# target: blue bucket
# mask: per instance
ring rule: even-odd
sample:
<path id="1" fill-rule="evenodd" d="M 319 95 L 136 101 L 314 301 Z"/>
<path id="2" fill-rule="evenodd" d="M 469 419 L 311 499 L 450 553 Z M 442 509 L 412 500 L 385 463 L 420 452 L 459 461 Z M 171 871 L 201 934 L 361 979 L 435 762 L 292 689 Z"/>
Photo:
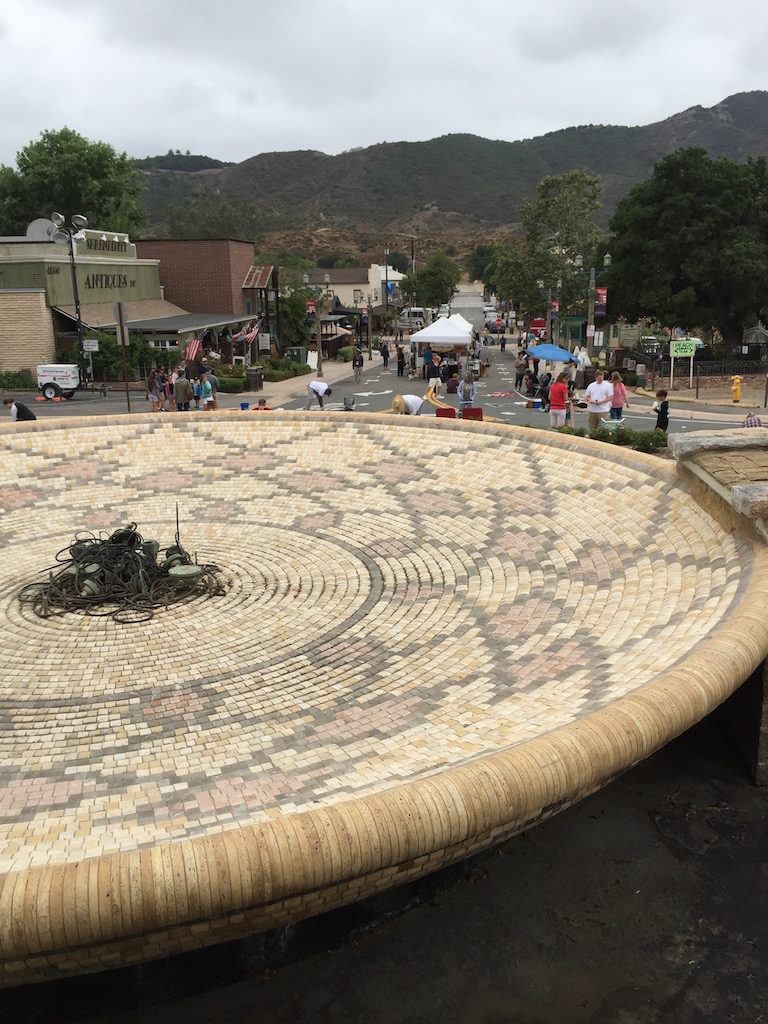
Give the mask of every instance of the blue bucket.
<path id="1" fill-rule="evenodd" d="M 249 402 L 241 402 L 240 405 L 240 410 L 245 411 L 249 410 Z"/>
<path id="2" fill-rule="evenodd" d="M 541 410 L 542 408 L 542 400 L 539 398 L 535 398 L 533 401 L 533 408 L 536 409 Z"/>

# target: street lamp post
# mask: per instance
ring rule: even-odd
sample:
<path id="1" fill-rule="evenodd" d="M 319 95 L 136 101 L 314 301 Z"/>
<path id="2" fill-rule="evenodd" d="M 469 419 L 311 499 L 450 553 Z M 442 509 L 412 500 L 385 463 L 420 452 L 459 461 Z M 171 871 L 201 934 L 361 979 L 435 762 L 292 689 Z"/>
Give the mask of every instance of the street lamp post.
<path id="1" fill-rule="evenodd" d="M 552 288 L 548 287 L 546 292 L 547 300 L 546 329 L 546 338 L 548 343 L 552 343 Z M 556 283 L 556 289 L 559 301 L 562 288 L 562 279 L 558 279 Z M 544 294 L 544 283 L 543 279 L 538 279 L 537 284 L 542 295 Z"/>
<path id="2" fill-rule="evenodd" d="M 324 292 L 317 284 L 313 288 L 315 295 L 315 323 L 316 327 L 317 361 L 317 378 L 323 378 L 322 355 L 321 316 L 324 300 Z M 323 277 L 325 290 L 330 283 L 330 275 L 327 271 Z M 310 279 L 308 273 L 304 273 L 302 279 L 305 286 L 309 285 Z"/>
<path id="3" fill-rule="evenodd" d="M 370 292 L 367 297 L 368 308 L 367 317 L 367 331 L 368 353 L 368 358 L 369 362 L 372 361 L 372 337 L 371 333 L 372 329 L 372 300 Z"/>
<path id="4" fill-rule="evenodd" d="M 87 218 L 79 214 L 73 215 L 69 226 L 62 214 L 54 212 L 51 216 L 51 220 L 56 228 L 51 239 L 57 244 L 69 244 L 69 250 L 73 292 L 77 324 L 78 346 L 78 358 L 80 381 L 80 386 L 84 388 L 86 375 L 85 362 L 83 328 L 75 259 L 75 241 L 82 241 L 85 237 L 83 230 L 87 225 Z"/>
<path id="5" fill-rule="evenodd" d="M 588 288 L 587 342 L 587 349 L 590 360 L 593 354 L 595 330 L 595 302 L 596 280 L 596 270 L 593 266 L 590 270 L 590 276 Z M 610 267 L 612 260 L 611 253 L 605 252 L 603 259 L 603 266 L 605 270 Z M 574 264 L 580 268 L 583 266 L 583 256 L 580 254 L 575 257 Z"/>
<path id="6" fill-rule="evenodd" d="M 388 258 L 390 253 L 388 245 L 385 248 L 385 303 L 385 316 L 388 311 Z"/>

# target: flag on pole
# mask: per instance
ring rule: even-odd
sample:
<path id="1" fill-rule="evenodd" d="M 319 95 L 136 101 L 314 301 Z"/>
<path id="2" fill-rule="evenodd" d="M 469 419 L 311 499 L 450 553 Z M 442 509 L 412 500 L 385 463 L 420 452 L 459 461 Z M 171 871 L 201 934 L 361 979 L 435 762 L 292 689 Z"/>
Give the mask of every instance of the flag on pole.
<path id="1" fill-rule="evenodd" d="M 202 343 L 200 338 L 194 338 L 185 346 L 184 353 L 185 359 L 191 361 L 195 360 L 200 353 L 202 348 Z"/>

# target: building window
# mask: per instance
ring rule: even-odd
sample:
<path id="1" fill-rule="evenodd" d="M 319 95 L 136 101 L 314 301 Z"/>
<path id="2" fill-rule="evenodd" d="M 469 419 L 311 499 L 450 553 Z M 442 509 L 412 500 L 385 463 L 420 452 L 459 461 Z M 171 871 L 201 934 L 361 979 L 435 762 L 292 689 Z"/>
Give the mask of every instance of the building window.
<path id="1" fill-rule="evenodd" d="M 612 327 L 612 337 L 614 338 L 618 338 L 619 336 L 619 325 L 617 324 L 613 324 Z"/>
<path id="2" fill-rule="evenodd" d="M 363 298 L 363 293 L 361 289 L 353 289 L 353 299 L 354 303 L 362 302 Z"/>
<path id="3" fill-rule="evenodd" d="M 250 316 L 252 313 L 252 300 L 249 298 L 245 298 L 245 312 L 246 316 Z"/>

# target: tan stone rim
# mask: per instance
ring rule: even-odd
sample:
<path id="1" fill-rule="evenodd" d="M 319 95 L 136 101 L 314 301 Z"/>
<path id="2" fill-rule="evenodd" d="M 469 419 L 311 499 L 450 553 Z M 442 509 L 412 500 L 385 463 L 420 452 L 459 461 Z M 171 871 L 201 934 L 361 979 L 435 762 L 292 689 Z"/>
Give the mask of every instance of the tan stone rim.
<path id="1" fill-rule="evenodd" d="M 742 683 L 768 654 L 768 624 L 763 613 L 768 595 L 768 549 L 756 545 L 752 579 L 736 611 L 711 640 L 647 686 L 605 708 L 543 736 L 463 766 L 377 794 L 212 835 L 68 864 L 8 873 L 0 878 L 0 958 L 8 963 L 84 950 L 236 914 L 310 893 L 464 844 L 474 849 L 525 828 L 590 794 L 704 717 Z M 656 459 L 603 446 L 607 460 L 642 464 L 667 477 L 675 470 Z M 492 433 L 529 431 L 505 425 L 476 424 L 471 429 Z M 568 436 L 549 439 L 553 443 L 575 448 L 598 443 Z M 91 427 L 99 418 L 67 419 L 67 426 Z M 358 415 L 354 419 L 380 423 L 379 414 Z M 406 426 L 418 429 L 436 424 L 414 420 Z M 468 429 L 445 420 L 438 429 Z M 23 429 L 50 429 L 44 420 Z M 18 981 L 28 981 L 35 971 L 31 967 Z M 118 417 L 138 426 L 141 418 Z"/>

